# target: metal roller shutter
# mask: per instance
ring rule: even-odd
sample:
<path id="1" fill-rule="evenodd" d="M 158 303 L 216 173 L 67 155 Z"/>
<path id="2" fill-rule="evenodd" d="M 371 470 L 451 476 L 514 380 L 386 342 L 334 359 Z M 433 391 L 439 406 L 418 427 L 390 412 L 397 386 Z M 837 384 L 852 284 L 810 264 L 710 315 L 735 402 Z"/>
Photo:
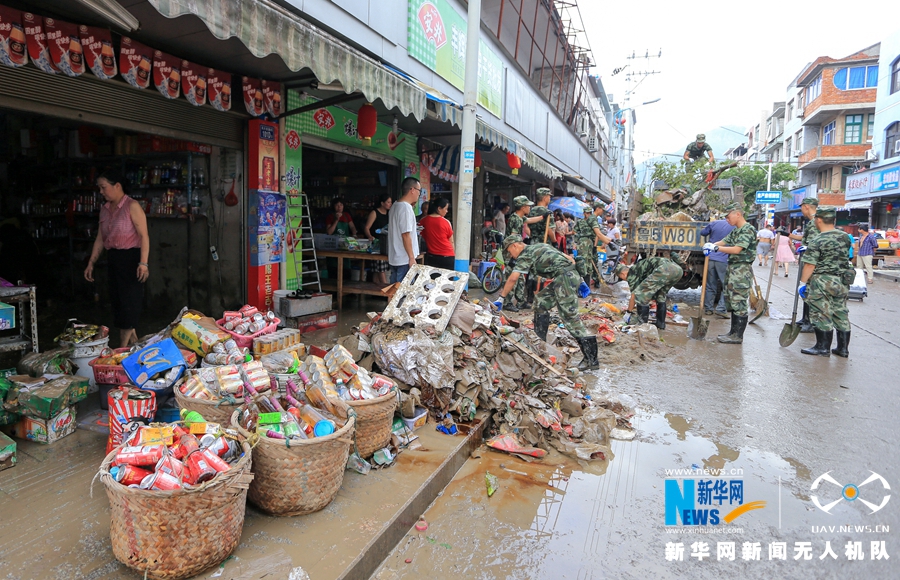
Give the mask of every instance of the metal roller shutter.
<path id="1" fill-rule="evenodd" d="M 76 78 L 48 74 L 30 67 L 15 69 L 0 66 L 0 107 L 54 116 L 129 130 L 195 141 L 242 150 L 244 146 L 244 129 L 247 117 L 234 112 L 224 113 L 207 106 L 194 107 L 182 99 L 168 100 L 151 88 L 139 91 L 123 82 L 102 80 L 86 75 Z"/>

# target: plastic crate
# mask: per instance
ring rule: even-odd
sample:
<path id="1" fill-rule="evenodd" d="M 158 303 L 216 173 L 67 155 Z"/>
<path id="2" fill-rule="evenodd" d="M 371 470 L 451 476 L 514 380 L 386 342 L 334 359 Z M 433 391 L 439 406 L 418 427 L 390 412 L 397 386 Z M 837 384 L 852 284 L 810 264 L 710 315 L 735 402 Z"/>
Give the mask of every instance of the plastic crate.
<path id="1" fill-rule="evenodd" d="M 325 234 L 314 233 L 314 247 L 318 250 L 338 250 L 338 242 L 341 236 Z"/>
<path id="2" fill-rule="evenodd" d="M 228 330 L 224 327 L 225 319 L 216 320 L 218 328 L 232 337 L 239 348 L 247 348 L 252 350 L 253 339 L 267 334 L 274 333 L 281 321 L 279 318 L 276 318 L 262 330 L 252 335 L 241 335 Z"/>
<path id="3" fill-rule="evenodd" d="M 119 385 L 131 383 L 122 365 L 117 365 L 97 364 L 97 358 L 88 363 L 93 370 L 95 383 L 105 385 Z M 112 349 L 115 354 L 126 352 L 130 350 L 129 348 Z"/>

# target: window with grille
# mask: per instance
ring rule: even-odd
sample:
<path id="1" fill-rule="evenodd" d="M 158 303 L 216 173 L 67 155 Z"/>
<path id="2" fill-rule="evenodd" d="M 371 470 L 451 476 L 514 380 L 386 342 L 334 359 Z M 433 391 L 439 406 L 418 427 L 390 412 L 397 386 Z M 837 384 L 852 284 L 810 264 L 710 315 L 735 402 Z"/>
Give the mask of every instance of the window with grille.
<path id="1" fill-rule="evenodd" d="M 845 123 L 844 140 L 844 144 L 860 144 L 862 141 L 862 131 L 863 115 L 859 114 L 854 115 L 847 115 Z"/>
<path id="2" fill-rule="evenodd" d="M 833 145 L 835 141 L 836 126 L 836 122 L 832 120 L 832 122 L 824 126 L 823 130 L 822 145 Z"/>
<path id="3" fill-rule="evenodd" d="M 900 157 L 900 120 L 888 126 L 885 135 L 885 145 L 884 158 Z"/>

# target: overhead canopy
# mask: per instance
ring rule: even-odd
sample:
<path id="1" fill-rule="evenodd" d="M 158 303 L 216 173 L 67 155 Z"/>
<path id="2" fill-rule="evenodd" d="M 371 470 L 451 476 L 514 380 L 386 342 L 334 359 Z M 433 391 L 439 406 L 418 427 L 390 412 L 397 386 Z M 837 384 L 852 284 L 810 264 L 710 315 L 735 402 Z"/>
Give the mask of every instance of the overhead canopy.
<path id="1" fill-rule="evenodd" d="M 321 83 L 340 82 L 346 92 L 361 92 L 369 102 L 380 99 L 388 109 L 396 107 L 404 115 L 410 115 L 420 122 L 426 115 L 426 95 L 421 88 L 392 72 L 379 63 L 296 15 L 271 3 L 242 0 L 147 0 L 159 13 L 169 18 L 192 15 L 200 19 L 217 39 L 226 40 L 232 37 L 238 38 L 255 57 L 262 58 L 276 53 L 292 71 L 310 69 Z"/>

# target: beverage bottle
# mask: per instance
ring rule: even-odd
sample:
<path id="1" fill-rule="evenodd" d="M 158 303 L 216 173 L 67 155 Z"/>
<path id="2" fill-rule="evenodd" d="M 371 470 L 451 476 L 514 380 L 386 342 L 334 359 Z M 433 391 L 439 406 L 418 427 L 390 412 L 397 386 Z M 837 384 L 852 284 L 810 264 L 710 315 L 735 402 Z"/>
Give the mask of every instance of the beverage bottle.
<path id="1" fill-rule="evenodd" d="M 349 400 L 350 398 L 349 390 L 344 383 L 343 379 L 337 379 L 335 387 L 336 390 L 341 399 L 345 400 Z"/>
<path id="2" fill-rule="evenodd" d="M 332 434 L 335 430 L 335 425 L 316 409 L 310 405 L 304 405 L 298 409 L 300 415 L 304 422 L 312 426 L 316 437 Z"/>
<path id="3" fill-rule="evenodd" d="M 306 390 L 307 397 L 310 403 L 321 409 L 323 409 L 334 415 L 336 414 L 334 407 L 328 398 L 325 389 L 318 385 L 309 385 Z"/>
<path id="4" fill-rule="evenodd" d="M 269 398 L 272 404 L 282 415 L 282 421 L 286 437 L 290 439 L 295 437 L 304 439 L 308 438 L 303 427 L 298 424 L 295 417 L 291 414 L 286 412 L 275 396 Z"/>

